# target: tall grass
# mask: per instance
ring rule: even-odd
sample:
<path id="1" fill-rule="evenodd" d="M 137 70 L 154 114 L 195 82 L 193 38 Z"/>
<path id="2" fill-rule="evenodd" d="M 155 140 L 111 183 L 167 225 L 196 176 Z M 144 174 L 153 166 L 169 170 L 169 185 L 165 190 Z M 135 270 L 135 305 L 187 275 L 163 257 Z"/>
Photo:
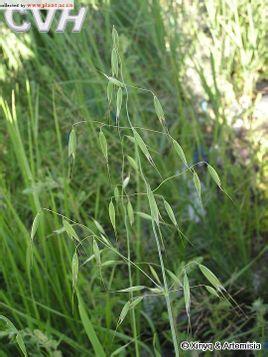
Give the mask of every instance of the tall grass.
<path id="1" fill-rule="evenodd" d="M 232 100 L 247 96 L 254 102 L 254 87 L 263 65 L 263 43 L 264 33 L 261 3 L 217 1 L 182 5 L 138 0 L 95 4 L 88 12 L 90 27 L 85 26 L 81 34 L 40 34 L 33 31 L 25 42 L 33 56 L 23 60 L 19 57 L 17 68 L 4 61 L 5 81 L 1 91 L 2 121 L 0 125 L 1 149 L 0 183 L 1 193 L 0 235 L 1 249 L 1 282 L 0 299 L 3 331 L 0 342 L 3 355 L 16 355 L 20 351 L 29 355 L 179 355 L 179 341 L 186 339 L 243 341 L 247 339 L 265 340 L 264 316 L 266 310 L 258 265 L 265 255 L 262 192 L 255 181 L 255 167 L 263 168 L 251 150 L 248 164 L 241 163 L 232 145 L 237 137 L 232 125 L 240 114 L 245 121 L 251 116 L 251 107 L 232 114 Z M 9 45 L 4 43 L 2 50 L 7 59 Z M 15 81 L 8 81 L 9 67 L 15 77 Z M 226 87 L 232 89 L 233 97 L 226 94 Z"/>

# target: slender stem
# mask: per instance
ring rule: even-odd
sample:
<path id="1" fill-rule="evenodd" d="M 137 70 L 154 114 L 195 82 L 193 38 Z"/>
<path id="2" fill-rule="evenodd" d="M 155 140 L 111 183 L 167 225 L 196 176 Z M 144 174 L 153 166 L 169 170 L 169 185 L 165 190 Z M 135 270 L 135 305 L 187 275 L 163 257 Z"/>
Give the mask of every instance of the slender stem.
<path id="1" fill-rule="evenodd" d="M 136 221 L 136 245 L 135 249 L 136 253 L 136 258 L 138 262 L 139 263 L 140 263 L 142 255 L 141 244 L 141 220 L 139 216 L 137 216 Z M 137 189 L 136 192 L 140 192 L 141 190 L 141 183 L 140 176 L 138 172 L 136 172 L 136 185 Z M 138 335 L 140 332 L 140 312 L 141 314 L 140 306 L 138 306 L 137 309 L 137 325 Z M 141 208 L 141 199 L 140 195 L 137 195 L 136 206 L 136 211 L 140 212 Z M 136 279 L 137 285 L 140 285 L 141 278 L 140 275 L 140 271 L 136 269 Z M 138 156 L 139 156 L 137 144 L 135 144 L 135 157 L 137 163 L 138 161 Z"/>
<path id="2" fill-rule="evenodd" d="M 169 294 L 168 286 L 166 276 L 164 263 L 159 239 L 158 235 L 156 231 L 155 223 L 152 219 L 152 226 L 157 246 L 158 253 L 161 267 L 162 274 L 164 285 L 164 289 L 166 302 L 168 313 L 170 325 L 172 336 L 173 343 L 175 351 L 175 356 L 178 357 L 179 355 L 179 350 L 177 337 L 174 320 L 172 312 L 171 304 Z M 158 227 L 160 234 L 161 234 L 160 228 Z"/>
<path id="3" fill-rule="evenodd" d="M 125 224 L 127 236 L 127 251 L 128 263 L 128 267 L 129 283 L 131 288 L 133 286 L 132 273 L 131 265 L 130 261 L 131 259 L 130 246 L 129 227 L 127 220 L 128 220 L 127 212 L 125 206 L 124 208 Z M 132 325 L 135 343 L 135 348 L 136 356 L 139 357 L 140 355 L 138 341 L 137 335 L 137 331 L 136 318 L 134 309 L 131 309 Z M 133 292 L 130 292 L 130 298 L 133 299 Z"/>
<path id="4" fill-rule="evenodd" d="M 130 251 L 129 227 L 128 225 L 127 216 L 128 218 L 127 212 L 125 207 L 124 206 L 125 223 L 127 234 L 127 244 L 128 264 L 129 280 L 130 286 L 133 286 L 131 267 L 130 258 L 131 258 Z M 124 87 L 126 94 L 126 98 L 125 105 L 126 109 L 127 119 L 130 125 L 132 128 L 132 124 L 129 116 L 128 105 L 128 99 L 129 99 L 127 87 L 125 84 L 124 80 L 123 69 L 122 60 L 120 54 L 118 53 L 120 64 L 120 72 L 122 81 L 124 85 Z M 138 343 L 137 334 L 137 329 L 136 318 L 134 309 L 132 309 L 131 313 L 132 317 L 133 333 L 134 333 L 135 347 L 136 356 L 139 357 L 140 355 L 139 347 Z M 133 298 L 133 292 L 130 293 L 131 298 Z M 123 147 L 123 143 L 121 138 L 120 136 L 121 141 L 122 149 Z M 123 165 L 124 163 L 124 153 L 123 155 Z M 123 204 L 123 197 L 122 199 L 122 206 Z M 122 169 L 122 174 L 123 172 L 123 167 Z M 119 132 L 121 131 L 118 128 Z"/>

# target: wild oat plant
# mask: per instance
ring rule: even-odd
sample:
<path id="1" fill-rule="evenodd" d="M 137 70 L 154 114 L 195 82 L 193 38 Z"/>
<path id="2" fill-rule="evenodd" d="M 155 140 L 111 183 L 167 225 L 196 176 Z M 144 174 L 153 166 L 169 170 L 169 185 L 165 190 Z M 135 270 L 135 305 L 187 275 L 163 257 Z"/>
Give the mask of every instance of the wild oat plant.
<path id="1" fill-rule="evenodd" d="M 142 303 L 145 297 L 152 296 L 165 300 L 173 347 L 176 356 L 179 356 L 179 343 L 177 327 L 171 303 L 182 291 L 188 320 L 188 334 L 191 334 L 190 312 L 191 304 L 191 288 L 188 277 L 194 268 L 198 267 L 209 285 L 201 284 L 197 288 L 205 288 L 209 294 L 224 299 L 230 299 L 223 285 L 208 268 L 197 261 L 191 261 L 180 266 L 180 277 L 169 269 L 165 260 L 166 243 L 163 233 L 167 226 L 177 231 L 178 239 L 188 239 L 181 230 L 175 212 L 164 196 L 158 193 L 160 187 L 179 176 L 186 173 L 191 176 L 202 206 L 202 186 L 196 169 L 202 165 L 206 166 L 209 174 L 217 186 L 224 192 L 219 175 L 213 167 L 205 161 L 190 165 L 180 144 L 170 135 L 163 108 L 157 96 L 152 90 L 128 85 L 124 80 L 118 33 L 115 28 L 112 29 L 113 47 L 111 57 L 111 76 L 102 72 L 107 81 L 107 96 L 111 121 L 99 125 L 98 143 L 107 169 L 107 177 L 113 190 L 113 196 L 107 199 L 107 212 L 112 227 L 103 228 L 102 224 L 92 217 L 93 227 L 88 227 L 46 207 L 40 210 L 33 222 L 27 257 L 30 279 L 35 238 L 41 218 L 47 213 L 61 216 L 63 229 L 73 243 L 73 253 L 71 263 L 73 295 L 73 309 L 78 309 L 83 326 L 94 351 L 97 356 L 105 356 L 106 353 L 90 320 L 88 309 L 79 285 L 79 276 L 89 262 L 98 268 L 100 288 L 107 294 L 120 294 L 124 302 L 115 324 L 113 338 L 118 337 L 118 332 L 128 315 L 131 331 L 130 340 L 112 352 L 111 356 L 120 355 L 132 342 L 135 347 L 135 355 L 139 357 L 144 346 L 142 339 L 143 331 L 139 321 L 142 313 Z M 166 141 L 177 156 L 177 160 L 182 162 L 184 169 L 175 176 L 163 178 L 150 151 L 143 134 L 161 137 Z M 135 121 L 129 115 L 128 104 L 130 97 L 129 90 L 135 90 L 144 95 L 151 95 L 155 111 L 152 121 L 158 118 L 161 130 L 147 128 L 135 127 Z M 116 131 L 121 149 L 121 164 L 117 163 L 118 179 L 115 183 L 109 174 L 113 151 L 105 134 L 110 130 Z M 69 134 L 68 152 L 70 168 L 69 173 L 72 177 L 72 170 L 75 165 L 78 138 L 76 132 L 77 125 L 86 125 L 86 122 L 75 122 Z M 141 261 L 141 246 L 151 235 L 154 239 L 158 255 L 158 263 L 154 263 Z M 122 271 L 128 275 L 129 284 L 118 290 L 113 290 L 112 280 L 109 276 L 110 269 L 114 271 L 117 265 L 122 265 Z M 145 170 L 148 165 L 152 166 L 159 179 L 159 186 L 154 188 L 150 184 L 150 177 Z M 20 334 L 13 326 L 19 348 L 27 356 L 26 349 Z M 141 227 L 144 221 L 148 221 L 151 231 L 144 236 Z M 155 338 L 153 343 L 156 355 L 160 355 L 158 349 L 159 341 Z M 107 251 L 112 252 L 113 260 L 106 260 Z M 147 212 L 142 212 L 139 208 L 148 206 Z M 12 323 L 5 318 L 8 326 Z"/>
<path id="2" fill-rule="evenodd" d="M 172 252 L 172 262 L 169 253 L 170 235 L 178 240 L 178 248 L 188 244 L 191 250 L 191 237 L 183 232 L 178 206 L 174 204 L 177 192 L 171 186 L 182 177 L 191 183 L 189 197 L 197 197 L 199 207 L 204 210 L 202 200 L 209 192 L 211 184 L 233 204 L 213 164 L 204 160 L 192 163 L 178 138 L 172 138 L 169 119 L 155 91 L 128 83 L 122 49 L 117 30 L 112 30 L 111 75 L 98 70 L 102 82 L 107 82 L 107 111 L 105 120 L 74 120 L 68 138 L 68 153 L 62 149 L 58 119 L 55 114 L 55 126 L 61 154 L 60 158 L 63 172 L 64 204 L 59 212 L 57 205 L 58 197 L 51 195 L 49 205 L 42 204 L 37 189 L 33 189 L 29 203 L 35 215 L 30 234 L 16 213 L 11 199 L 6 197 L 8 207 L 16 224 L 20 229 L 19 233 L 6 229 L 9 235 L 22 235 L 17 249 L 19 253 L 15 262 L 10 244 L 4 241 L 3 245 L 9 264 L 2 267 L 4 279 L 8 282 L 9 273 L 8 266 L 12 267 L 13 274 L 24 309 L 19 310 L 14 305 L 13 290 L 7 282 L 6 291 L 0 293 L 2 308 L 11 312 L 18 326 L 1 314 L 2 337 L 7 337 L 24 356 L 31 355 L 34 346 L 49 356 L 61 356 L 59 344 L 64 344 L 64 351 L 72 350 L 68 355 L 123 356 L 128 355 L 143 356 L 180 355 L 180 343 L 182 339 L 192 340 L 193 329 L 191 325 L 192 290 L 204 290 L 210 300 L 216 299 L 234 310 L 238 316 L 245 316 L 243 312 L 218 278 L 207 266 L 208 259 L 201 257 L 194 258 L 186 262 L 179 260 L 177 252 Z M 79 206 L 75 218 L 69 215 L 68 199 L 75 201 L 69 188 L 76 177 L 76 165 L 84 145 L 79 145 L 84 135 L 89 134 L 98 153 L 96 170 L 100 173 L 97 178 L 108 183 L 109 190 L 96 190 L 88 199 L 94 198 L 91 205 L 94 209 L 89 217 Z M 15 96 L 13 91 L 11 104 L 1 98 L 1 103 L 10 138 L 16 150 L 15 155 L 25 183 L 30 186 L 36 183 L 32 173 L 36 170 L 32 156 L 28 159 L 23 145 L 17 120 Z M 137 96 L 145 96 L 151 99 L 151 119 L 146 127 L 140 126 L 139 107 L 132 116 L 129 108 L 132 98 L 135 106 Z M 32 106 L 30 85 L 27 81 L 27 99 L 30 109 L 30 120 L 35 132 L 29 146 L 37 145 L 37 123 L 34 118 L 38 109 Z M 198 61 L 195 66 L 209 98 L 213 95 Z M 162 163 L 172 157 L 175 164 L 174 175 L 168 177 Z M 199 170 L 206 170 L 211 179 L 201 182 Z M 65 329 L 61 331 L 53 326 L 56 319 L 63 321 Z M 160 307 L 161 316 L 149 313 L 152 306 Z M 210 28 L 216 33 L 221 30 L 221 24 L 216 23 Z M 217 112 L 220 99 L 216 97 L 211 101 Z M 203 280 L 195 281 L 194 270 L 199 271 Z M 211 53 L 211 62 L 214 70 L 215 60 Z M 21 274 L 21 267 L 26 270 L 26 276 Z M 164 331 L 158 331 L 156 327 L 162 326 Z M 91 152 L 86 159 L 91 162 Z M 55 300 L 57 304 L 57 309 L 52 305 Z M 159 337 L 165 337 L 164 343 Z M 220 51 L 222 41 L 218 45 Z M 50 227 L 54 228 L 48 233 Z"/>

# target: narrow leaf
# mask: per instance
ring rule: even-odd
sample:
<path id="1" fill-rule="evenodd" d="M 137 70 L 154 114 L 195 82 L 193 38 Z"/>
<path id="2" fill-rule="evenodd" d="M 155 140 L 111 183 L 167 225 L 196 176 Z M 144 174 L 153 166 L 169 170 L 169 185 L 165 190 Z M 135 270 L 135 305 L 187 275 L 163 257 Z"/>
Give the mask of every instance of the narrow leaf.
<path id="1" fill-rule="evenodd" d="M 63 226 L 69 237 L 74 239 L 80 243 L 80 241 L 77 234 L 72 226 L 69 222 L 64 219 L 63 220 Z"/>
<path id="2" fill-rule="evenodd" d="M 176 219 L 176 218 L 172 209 L 172 208 L 169 203 L 165 200 L 164 201 L 165 208 L 170 219 L 175 226 L 178 226 Z"/>
<path id="3" fill-rule="evenodd" d="M 124 84 L 120 81 L 113 77 L 108 77 L 109 81 L 113 84 L 119 87 L 124 87 Z"/>
<path id="4" fill-rule="evenodd" d="M 147 195 L 149 203 L 152 219 L 156 222 L 158 226 L 159 224 L 159 212 L 155 198 L 153 193 L 149 185 L 147 183 Z"/>
<path id="5" fill-rule="evenodd" d="M 117 355 L 121 354 L 123 357 L 125 354 L 126 353 L 122 354 L 122 352 L 124 352 L 126 348 L 131 342 L 128 342 L 128 343 L 118 348 L 114 351 L 112 352 L 111 357 L 117 356 Z"/>
<path id="6" fill-rule="evenodd" d="M 103 267 L 112 266 L 116 266 L 114 265 L 119 264 L 119 262 L 115 260 L 108 260 L 104 262 L 102 262 L 101 266 Z"/>
<path id="7" fill-rule="evenodd" d="M 116 186 L 114 190 L 114 195 L 116 203 L 118 203 L 120 198 L 120 195 L 118 187 Z"/>
<path id="8" fill-rule="evenodd" d="M 163 288 L 149 288 L 150 291 L 154 294 L 164 295 L 165 293 Z"/>
<path id="9" fill-rule="evenodd" d="M 219 296 L 216 290 L 210 286 L 206 286 L 208 285 L 205 286 L 208 292 L 213 295 L 219 298 Z"/>
<path id="10" fill-rule="evenodd" d="M 130 303 L 130 308 L 132 309 L 136 307 L 143 299 L 143 296 L 139 296 L 141 297 L 138 297 L 132 300 L 131 305 Z"/>
<path id="11" fill-rule="evenodd" d="M 122 186 L 124 190 L 127 186 L 129 182 L 130 178 L 130 176 L 127 176 L 124 180 Z"/>
<path id="12" fill-rule="evenodd" d="M 130 302 L 128 301 L 124 306 L 120 314 L 118 324 L 119 326 L 122 323 L 126 316 L 130 308 Z"/>
<path id="13" fill-rule="evenodd" d="M 96 227 L 99 231 L 100 233 L 105 234 L 105 232 L 103 228 L 99 222 L 97 220 L 93 219 L 94 222 Z"/>
<path id="14" fill-rule="evenodd" d="M 165 119 L 163 110 L 160 102 L 156 96 L 154 96 L 154 104 L 155 110 L 159 120 L 160 120 L 160 121 L 162 125 Z"/>
<path id="15" fill-rule="evenodd" d="M 188 166 L 188 165 L 185 154 L 182 148 L 177 141 L 173 139 L 173 144 L 174 148 L 177 153 L 179 157 L 186 166 Z"/>
<path id="16" fill-rule="evenodd" d="M 102 152 L 104 157 L 105 157 L 106 161 L 108 161 L 108 150 L 107 141 L 105 136 L 102 130 L 100 130 L 99 135 L 99 141 L 101 149 Z"/>
<path id="17" fill-rule="evenodd" d="M 167 271 L 168 273 L 171 278 L 175 283 L 175 284 L 180 285 L 181 283 L 179 279 L 172 271 L 168 270 Z"/>
<path id="18" fill-rule="evenodd" d="M 111 244 L 106 237 L 102 234 L 101 233 L 101 238 L 104 243 L 109 246 L 111 246 Z"/>
<path id="19" fill-rule="evenodd" d="M 75 290 L 76 286 L 78 277 L 79 266 L 79 262 L 78 257 L 76 249 L 73 255 L 72 262 L 72 281 L 73 287 Z"/>
<path id="20" fill-rule="evenodd" d="M 161 284 L 160 278 L 158 276 L 154 268 L 150 265 L 149 266 L 149 267 L 153 276 L 158 283 Z"/>
<path id="21" fill-rule="evenodd" d="M 197 173 L 195 172 L 194 171 L 193 178 L 194 184 L 196 189 L 199 196 L 200 199 L 201 197 L 201 183 Z"/>
<path id="22" fill-rule="evenodd" d="M 110 220 L 112 224 L 114 230 L 116 231 L 116 227 L 115 214 L 115 210 L 114 205 L 112 201 L 112 199 L 109 204 L 109 214 Z"/>
<path id="23" fill-rule="evenodd" d="M 129 221 L 131 226 L 133 225 L 134 221 L 134 213 L 132 205 L 130 201 L 128 201 L 127 205 L 127 209 Z"/>
<path id="24" fill-rule="evenodd" d="M 68 155 L 69 157 L 73 157 L 73 159 L 75 158 L 76 148 L 77 144 L 76 133 L 74 128 L 73 127 L 69 135 L 68 150 Z"/>
<path id="25" fill-rule="evenodd" d="M 27 353 L 26 348 L 24 342 L 20 333 L 15 326 L 8 318 L 3 315 L 0 315 L 0 320 L 2 320 L 7 324 L 8 328 L 6 331 L 11 332 L 15 334 L 17 334 L 16 337 L 16 341 L 20 349 L 25 357 L 27 356 Z"/>
<path id="26" fill-rule="evenodd" d="M 138 166 L 138 165 L 134 159 L 130 156 L 127 156 L 127 158 L 129 162 L 130 166 L 131 165 L 134 170 L 138 172 L 139 171 Z"/>
<path id="27" fill-rule="evenodd" d="M 137 285 L 139 286 L 134 286 L 124 289 L 119 290 L 119 292 L 125 292 L 123 293 L 128 292 L 133 292 L 140 291 L 146 288 L 144 287 L 146 286 L 141 286 Z"/>
<path id="28" fill-rule="evenodd" d="M 122 90 L 123 89 L 119 88 L 117 94 L 117 106 L 116 113 L 117 121 L 120 115 L 122 104 Z"/>
<path id="29" fill-rule="evenodd" d="M 221 186 L 221 181 L 217 172 L 216 171 L 211 165 L 207 164 L 208 171 L 210 175 L 215 182 L 220 188 Z"/>
<path id="30" fill-rule="evenodd" d="M 127 135 L 126 136 L 128 139 L 129 140 L 134 144 L 136 143 L 135 138 L 131 136 Z"/>
<path id="31" fill-rule="evenodd" d="M 25 357 L 29 356 L 28 355 L 27 353 L 25 344 L 22 337 L 20 333 L 18 332 L 17 336 L 16 337 L 16 341 L 20 349 Z"/>
<path id="32" fill-rule="evenodd" d="M 31 240 L 32 242 L 36 234 L 37 230 L 38 229 L 41 217 L 42 212 L 38 212 L 34 219 L 31 230 Z"/>
<path id="33" fill-rule="evenodd" d="M 153 161 L 149 152 L 146 145 L 141 137 L 135 129 L 133 129 L 134 137 L 136 142 L 140 149 L 143 153 L 147 159 L 152 165 Z"/>
<path id="34" fill-rule="evenodd" d="M 152 216 L 146 213 L 137 211 L 136 214 L 140 217 L 146 220 L 147 220 L 151 221 L 152 220 Z"/>
<path id="35" fill-rule="evenodd" d="M 160 357 L 162 356 L 160 352 L 158 351 L 157 344 L 158 340 L 157 339 L 157 333 L 154 333 L 153 340 L 153 344 L 155 357 Z"/>
<path id="36" fill-rule="evenodd" d="M 219 280 L 215 275 L 215 274 L 210 271 L 207 267 L 201 264 L 199 264 L 199 267 L 201 271 L 203 274 L 207 279 L 216 289 L 217 290 L 225 290 L 223 286 Z"/>
<path id="37" fill-rule="evenodd" d="M 0 315 L 0 320 L 3 320 L 7 325 L 9 330 L 13 332 L 13 333 L 17 333 L 18 331 L 14 324 L 6 317 L 4 315 Z"/>
<path id="38" fill-rule="evenodd" d="M 111 62 L 112 72 L 113 76 L 118 76 L 118 57 L 117 50 L 114 48 L 113 48 L 111 56 Z"/>
<path id="39" fill-rule="evenodd" d="M 112 102 L 113 92 L 113 83 L 110 81 L 108 81 L 107 90 L 107 95 L 108 103 L 110 104 Z"/>
<path id="40" fill-rule="evenodd" d="M 187 315 L 189 315 L 190 309 L 190 289 L 189 282 L 186 272 L 184 275 L 183 287 L 185 303 Z"/>
<path id="41" fill-rule="evenodd" d="M 93 241 L 93 252 L 95 256 L 96 261 L 99 266 L 101 265 L 100 251 L 97 243 L 95 239 Z"/>
<path id="42" fill-rule="evenodd" d="M 113 27 L 112 34 L 113 42 L 113 46 L 116 48 L 118 48 L 119 44 L 119 37 L 116 29 L 114 28 L 116 27 Z"/>
<path id="43" fill-rule="evenodd" d="M 106 355 L 100 342 L 97 336 L 93 326 L 88 316 L 83 300 L 78 291 L 77 290 L 78 306 L 79 312 L 82 323 L 90 342 L 91 342 L 93 348 L 96 356 L 101 357 L 106 357 Z"/>

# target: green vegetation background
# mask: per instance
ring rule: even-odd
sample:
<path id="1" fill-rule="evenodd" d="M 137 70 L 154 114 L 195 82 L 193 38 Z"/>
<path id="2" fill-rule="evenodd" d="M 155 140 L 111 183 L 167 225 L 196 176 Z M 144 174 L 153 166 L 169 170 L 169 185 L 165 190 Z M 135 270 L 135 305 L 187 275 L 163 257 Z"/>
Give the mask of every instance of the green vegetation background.
<path id="1" fill-rule="evenodd" d="M 155 236 L 150 219 L 150 194 L 139 172 L 140 167 L 154 194 L 160 214 L 161 248 L 173 318 L 178 340 L 223 341 L 267 341 L 265 318 L 267 311 L 267 164 L 265 158 L 267 147 L 267 126 L 264 112 L 260 110 L 267 91 L 265 53 L 265 2 L 240 0 L 194 1 L 97 0 L 80 3 L 89 7 L 82 33 L 71 33 L 71 27 L 62 34 L 51 31 L 46 34 L 39 33 L 34 26 L 28 34 L 16 34 L 10 31 L 5 23 L 0 24 L 0 78 L 1 84 L 0 139 L 0 309 L 2 317 L 0 337 L 0 356 L 13 356 L 23 353 L 32 356 L 149 355 L 174 356 L 170 319 L 161 287 L 163 278 Z M 112 27 L 117 28 L 123 78 L 128 87 L 128 102 L 124 91 L 118 131 L 116 119 L 116 85 L 110 105 L 107 99 L 107 79 L 102 73 L 111 76 Z M 203 287 L 210 283 L 198 268 L 200 262 L 214 272 L 228 293 L 216 297 Z M 194 168 L 201 182 L 202 205 L 193 180 L 193 172 L 185 166 L 168 139 L 166 129 L 184 150 L 189 165 Z M 152 156 L 157 169 L 150 164 L 133 138 L 127 115 Z M 164 112 L 166 125 L 164 130 L 156 115 L 152 91 L 160 101 Z M 224 192 L 219 189 L 209 174 L 205 163 L 212 165 L 218 172 Z M 33 220 L 40 211 L 39 223 L 32 244 L 30 234 Z M 77 144 L 71 151 L 69 134 L 74 127 Z M 172 220 L 163 198 L 171 205 L 178 227 Z M 128 311 L 127 301 L 136 301 L 137 305 Z M 135 291 L 118 292 L 131 286 L 138 286 Z M 185 273 L 189 280 L 190 294 L 188 298 Z M 158 288 L 151 282 L 160 280 Z"/>

